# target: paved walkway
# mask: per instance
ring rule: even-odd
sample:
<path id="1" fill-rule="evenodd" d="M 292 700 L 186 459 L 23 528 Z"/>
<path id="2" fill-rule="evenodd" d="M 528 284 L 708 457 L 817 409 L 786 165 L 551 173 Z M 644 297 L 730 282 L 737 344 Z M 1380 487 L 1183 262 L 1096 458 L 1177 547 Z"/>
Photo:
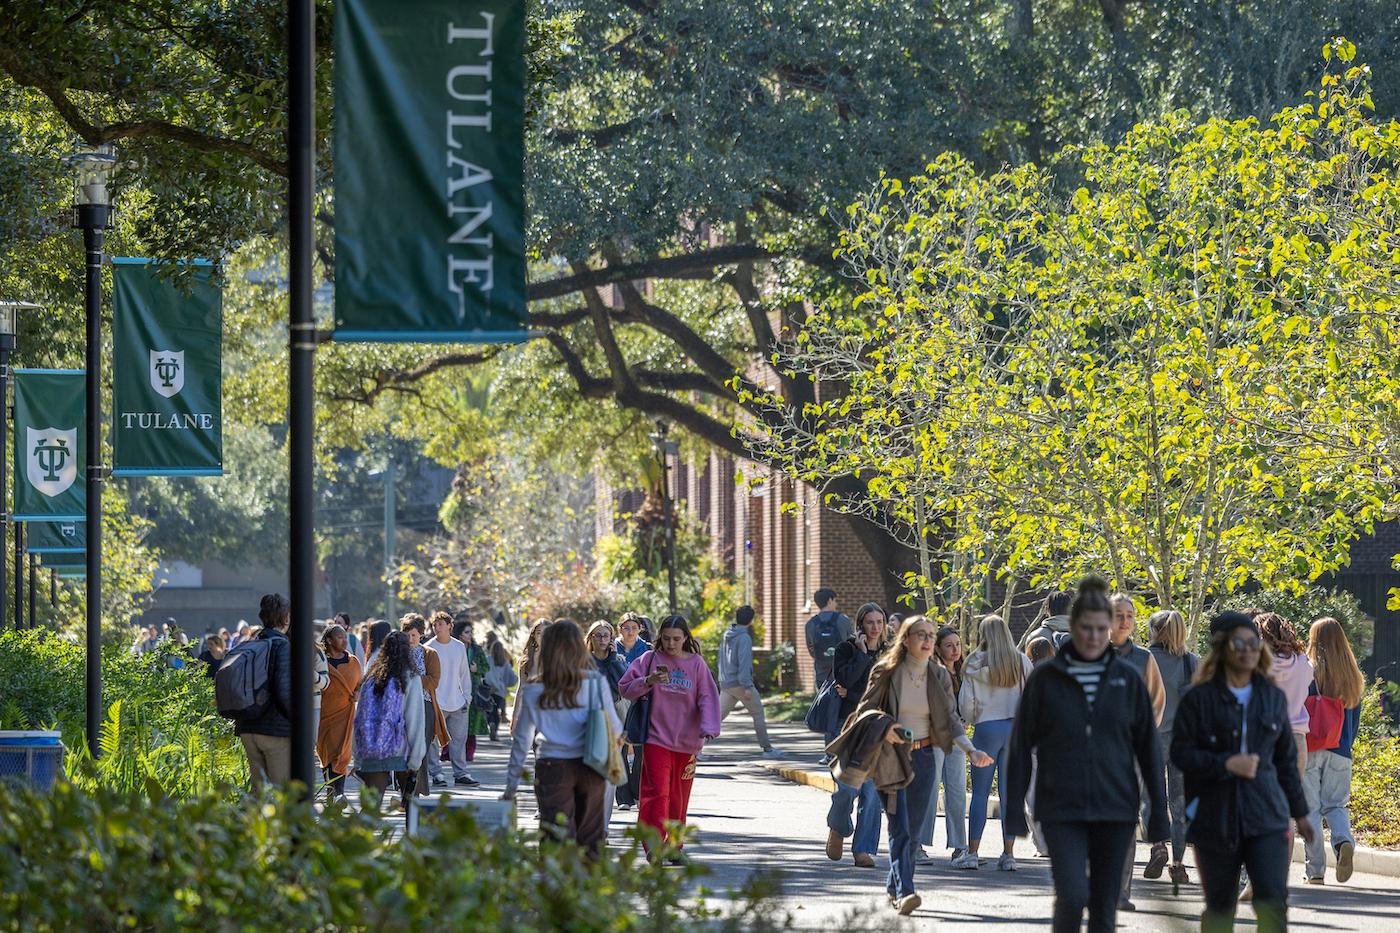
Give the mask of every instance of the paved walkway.
<path id="1" fill-rule="evenodd" d="M 856 869 L 848 856 L 841 864 L 828 861 L 824 856 L 826 793 L 789 782 L 763 766 L 746 717 L 739 710 L 725 723 L 727 734 L 712 744 L 701 762 L 691 804 L 691 819 L 700 832 L 689 853 L 713 872 L 704 883 L 713 890 L 733 889 L 758 869 L 780 873 L 782 902 L 802 929 L 842 929 L 852 913 L 879 918 L 892 914 L 882 894 L 888 864 L 882 847 L 875 869 Z M 955 870 L 945 862 L 918 868 L 917 884 L 925 900 L 909 929 L 957 931 L 992 922 L 1000 930 L 1046 930 L 1052 902 L 1048 862 L 1037 858 L 1028 839 L 1016 846 L 1021 869 L 1014 873 Z M 1294 868 L 1290 918 L 1294 930 L 1395 930 L 1400 927 L 1400 879 L 1357 873 L 1347 885 L 1304 886 L 1299 865 Z M 1134 896 L 1139 911 L 1120 914 L 1120 930 L 1197 930 L 1200 896 L 1194 884 L 1174 898 L 1168 881 L 1149 882 L 1139 878 L 1149 850 L 1139 845 Z M 500 794 L 508 745 L 482 741 L 472 773 L 485 784 L 475 791 L 452 790 L 454 796 L 494 798 Z M 817 763 L 819 741 L 797 725 L 771 724 L 774 739 L 798 762 Z M 523 786 L 519 798 L 519 825 L 526 827 L 536 820 L 533 797 Z M 635 810 L 614 813 L 612 830 L 619 833 L 635 822 Z M 1252 912 L 1243 906 L 1239 929 L 1253 929 Z M 993 841 L 1000 835 L 993 820 L 985 837 Z"/>

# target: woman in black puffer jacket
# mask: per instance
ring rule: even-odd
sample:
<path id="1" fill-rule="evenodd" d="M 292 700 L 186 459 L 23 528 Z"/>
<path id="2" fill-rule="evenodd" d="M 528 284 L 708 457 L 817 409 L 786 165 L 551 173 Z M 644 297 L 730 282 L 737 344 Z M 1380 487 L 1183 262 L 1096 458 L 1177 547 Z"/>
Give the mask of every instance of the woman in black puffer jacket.
<path id="1" fill-rule="evenodd" d="M 1211 621 L 1211 652 L 1199 668 L 1194 686 L 1180 699 L 1174 726 L 1170 759 L 1183 772 L 1188 819 L 1187 841 L 1194 845 L 1206 903 L 1201 928 L 1206 931 L 1233 929 L 1241 867 L 1247 868 L 1253 888 L 1253 903 L 1260 930 L 1285 930 L 1287 873 L 1291 855 L 1287 832 L 1290 815 L 1304 840 L 1312 839 L 1285 694 L 1268 679 L 1271 657 L 1264 648 L 1254 619 L 1239 612 L 1224 612 Z"/>

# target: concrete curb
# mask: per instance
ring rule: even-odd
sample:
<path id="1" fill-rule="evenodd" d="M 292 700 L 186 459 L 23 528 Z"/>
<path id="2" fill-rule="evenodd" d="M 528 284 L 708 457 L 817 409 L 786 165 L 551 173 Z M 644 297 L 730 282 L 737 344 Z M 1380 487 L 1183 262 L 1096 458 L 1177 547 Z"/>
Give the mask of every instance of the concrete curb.
<path id="1" fill-rule="evenodd" d="M 1356 845 L 1354 859 L 1354 870 L 1361 873 L 1400 878 L 1400 851 L 1377 849 Z M 828 772 L 821 770 L 812 770 L 793 763 L 762 761 L 762 767 L 793 783 L 810 787 L 828 793 L 835 793 L 836 783 Z M 1295 839 L 1293 858 L 1294 863 L 1303 863 L 1304 847 L 1301 839 Z M 999 815 L 1000 806 L 996 795 L 989 799 L 989 815 L 995 817 Z M 1335 853 L 1329 843 L 1328 848 L 1328 866 L 1335 866 Z"/>

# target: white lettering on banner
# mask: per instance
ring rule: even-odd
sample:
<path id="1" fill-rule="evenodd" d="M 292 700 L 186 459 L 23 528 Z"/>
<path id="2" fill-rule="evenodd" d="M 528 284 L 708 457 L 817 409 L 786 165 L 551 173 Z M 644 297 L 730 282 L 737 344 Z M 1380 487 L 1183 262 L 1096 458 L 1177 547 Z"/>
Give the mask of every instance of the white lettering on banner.
<path id="1" fill-rule="evenodd" d="M 214 415 L 207 413 L 190 413 L 169 415 L 158 412 L 125 412 L 121 414 L 126 429 L 137 428 L 147 430 L 212 430 L 214 426 Z"/>
<path id="2" fill-rule="evenodd" d="M 451 44 L 462 40 L 481 43 L 476 56 L 487 61 L 453 66 L 446 74 L 445 85 L 449 97 L 463 103 L 482 105 L 485 112 L 446 112 L 446 168 L 446 208 L 448 216 L 461 224 L 447 239 L 448 288 L 458 296 L 459 308 L 465 310 L 467 284 L 488 293 L 494 285 L 493 237 L 488 228 L 482 235 L 472 235 L 492 218 L 493 206 L 489 200 L 484 204 L 457 204 L 455 198 L 462 192 L 492 181 L 492 172 L 455 155 L 451 150 L 464 148 L 457 131 L 482 131 L 491 134 L 492 98 L 491 94 L 494 14 L 482 12 L 483 27 L 478 28 L 461 27 L 448 23 L 446 41 Z M 468 246 L 486 250 L 484 259 L 475 251 L 472 258 L 451 251 L 451 246 Z"/>

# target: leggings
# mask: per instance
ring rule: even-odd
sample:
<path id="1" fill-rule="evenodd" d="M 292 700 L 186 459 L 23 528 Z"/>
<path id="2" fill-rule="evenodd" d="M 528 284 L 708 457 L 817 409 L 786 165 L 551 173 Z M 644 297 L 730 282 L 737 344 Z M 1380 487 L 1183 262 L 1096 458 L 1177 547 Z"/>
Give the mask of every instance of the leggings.
<path id="1" fill-rule="evenodd" d="M 993 763 L 984 767 L 972 767 L 972 799 L 969 811 L 969 825 L 968 838 L 970 842 L 980 842 L 987 819 L 988 804 L 995 771 L 1000 787 L 1005 788 L 1007 754 L 1013 719 L 983 721 L 976 724 L 972 740 L 974 746 L 993 758 Z M 1006 825 L 1003 819 L 1003 840 L 1012 838 L 1006 831 Z"/>
<path id="2" fill-rule="evenodd" d="M 1281 931 L 1286 929 L 1286 888 L 1291 849 L 1285 833 L 1279 832 L 1244 838 L 1238 847 L 1233 849 L 1195 845 L 1195 852 L 1205 903 L 1201 929 L 1207 932 L 1232 930 L 1238 900 L 1241 867 L 1247 868 L 1253 889 L 1253 907 L 1260 931 Z"/>
<path id="3" fill-rule="evenodd" d="M 1132 822 L 1042 821 L 1041 828 L 1048 847 L 1055 893 L 1052 928 L 1055 933 L 1078 933 L 1086 906 L 1089 914 L 1088 933 L 1110 933 L 1114 930 L 1123 867 L 1133 840 L 1136 824 Z"/>

